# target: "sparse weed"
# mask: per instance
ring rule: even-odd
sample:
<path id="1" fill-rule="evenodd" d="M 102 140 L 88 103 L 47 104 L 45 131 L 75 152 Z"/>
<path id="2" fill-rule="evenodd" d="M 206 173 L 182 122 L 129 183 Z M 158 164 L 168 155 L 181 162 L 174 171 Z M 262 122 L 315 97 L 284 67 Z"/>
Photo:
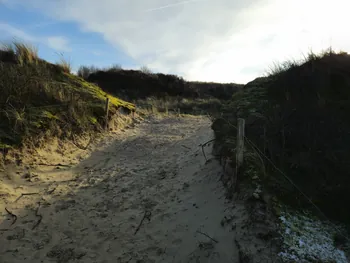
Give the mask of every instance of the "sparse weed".
<path id="1" fill-rule="evenodd" d="M 60 59 L 58 63 L 56 64 L 58 65 L 62 68 L 63 72 L 67 73 L 71 73 L 72 69 L 71 61 L 65 58 L 64 57 L 62 53 L 60 53 Z"/>

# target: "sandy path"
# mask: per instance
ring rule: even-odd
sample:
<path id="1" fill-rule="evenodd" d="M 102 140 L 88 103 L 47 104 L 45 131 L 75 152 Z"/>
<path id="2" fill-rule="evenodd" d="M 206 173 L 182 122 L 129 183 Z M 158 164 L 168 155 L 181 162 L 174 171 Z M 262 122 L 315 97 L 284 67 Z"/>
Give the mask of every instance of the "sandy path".
<path id="1" fill-rule="evenodd" d="M 2 219 L 0 235 L 1 241 L 0 251 L 1 255 L 0 262 L 143 262 L 238 262 L 238 254 L 234 240 L 234 233 L 230 226 L 222 226 L 221 222 L 225 215 L 228 219 L 233 212 L 224 197 L 225 190 L 219 180 L 222 169 L 214 158 L 205 165 L 199 145 L 213 138 L 209 120 L 203 117 L 155 119 L 141 123 L 131 130 L 109 137 L 87 158 L 73 168 L 63 168 L 58 170 L 53 167 L 35 171 L 37 182 L 29 182 L 14 178 L 9 181 L 3 180 L 1 192 L 3 203 L 1 207 Z M 16 223 L 11 226 L 12 218 L 4 211 L 4 206 L 18 217 Z M 37 192 L 37 195 L 23 196 L 19 201 L 14 200 L 23 192 Z M 42 222 L 32 231 L 40 216 L 35 215 L 40 200 L 40 207 L 36 214 L 42 215 Z M 210 158 L 211 147 L 206 147 L 206 155 Z M 146 215 L 145 219 L 136 234 L 141 219 Z M 209 235 L 214 241 L 201 233 Z"/>

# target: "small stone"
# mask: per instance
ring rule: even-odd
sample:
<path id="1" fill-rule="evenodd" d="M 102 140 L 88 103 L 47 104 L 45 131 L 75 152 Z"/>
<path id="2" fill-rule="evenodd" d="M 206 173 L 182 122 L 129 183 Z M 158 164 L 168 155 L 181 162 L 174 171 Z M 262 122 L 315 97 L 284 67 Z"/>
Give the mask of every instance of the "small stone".
<path id="1" fill-rule="evenodd" d="M 260 197 L 258 193 L 256 192 L 254 192 L 253 195 L 254 198 L 259 199 L 260 199 Z"/>

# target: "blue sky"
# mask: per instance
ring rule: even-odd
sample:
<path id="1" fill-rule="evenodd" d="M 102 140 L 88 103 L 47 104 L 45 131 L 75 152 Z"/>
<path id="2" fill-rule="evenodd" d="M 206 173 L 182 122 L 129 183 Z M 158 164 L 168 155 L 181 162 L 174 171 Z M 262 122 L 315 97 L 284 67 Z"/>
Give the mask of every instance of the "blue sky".
<path id="1" fill-rule="evenodd" d="M 0 41 L 5 42 L 15 39 L 19 39 L 37 46 L 39 51 L 39 56 L 53 63 L 59 61 L 63 55 L 65 59 L 70 60 L 75 70 L 81 65 L 93 65 L 103 67 L 115 64 L 119 64 L 126 68 L 134 68 L 139 66 L 135 60 L 123 52 L 121 49 L 106 42 L 100 33 L 88 32 L 83 32 L 79 27 L 78 23 L 71 21 L 59 21 L 46 16 L 39 11 L 28 7 L 23 8 L 19 6 L 9 6 L 0 2 Z M 23 31 L 28 37 L 17 34 L 12 29 Z M 57 38 L 52 41 L 51 45 L 46 42 L 49 37 Z M 12 26 L 5 29 L 4 25 Z"/>
<path id="2" fill-rule="evenodd" d="M 61 52 L 70 61 L 75 69 L 80 65 L 93 65 L 103 67 L 118 63 L 124 68 L 139 68 L 145 65 L 155 72 L 177 74 L 191 80 L 244 83 L 264 74 L 273 63 L 291 59 L 300 59 L 311 50 L 318 53 L 331 45 L 334 50 L 350 51 L 350 40 L 346 27 L 350 21 L 348 13 L 350 2 L 345 0 L 268 0 L 95 0 L 0 0 L 0 41 L 8 41 L 15 37 L 30 42 L 39 47 L 39 52 L 41 57 L 52 62 L 59 61 Z"/>

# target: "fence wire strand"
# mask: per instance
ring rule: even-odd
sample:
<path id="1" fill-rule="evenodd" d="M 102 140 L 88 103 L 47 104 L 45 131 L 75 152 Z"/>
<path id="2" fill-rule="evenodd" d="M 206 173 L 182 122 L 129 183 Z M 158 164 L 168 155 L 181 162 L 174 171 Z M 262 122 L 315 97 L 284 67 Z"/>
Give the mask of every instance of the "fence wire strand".
<path id="1" fill-rule="evenodd" d="M 260 150 L 249 138 L 244 135 L 244 138 L 250 146 L 254 148 L 260 156 L 260 157 L 264 157 L 274 168 L 277 171 L 299 192 L 320 214 L 321 215 L 329 222 L 331 222 L 331 221 L 326 215 L 311 199 L 307 194 L 303 192 L 299 186 L 294 183 L 292 179 L 288 176 L 280 169 L 275 165 L 273 161 Z M 349 242 L 350 240 L 348 237 L 343 234 L 341 229 L 334 224 L 332 222 L 331 224 L 336 231 L 337 232 Z M 229 125 L 237 130 L 238 130 L 237 126 L 231 123 L 227 120 L 223 118 L 218 118 L 224 121 Z"/>

